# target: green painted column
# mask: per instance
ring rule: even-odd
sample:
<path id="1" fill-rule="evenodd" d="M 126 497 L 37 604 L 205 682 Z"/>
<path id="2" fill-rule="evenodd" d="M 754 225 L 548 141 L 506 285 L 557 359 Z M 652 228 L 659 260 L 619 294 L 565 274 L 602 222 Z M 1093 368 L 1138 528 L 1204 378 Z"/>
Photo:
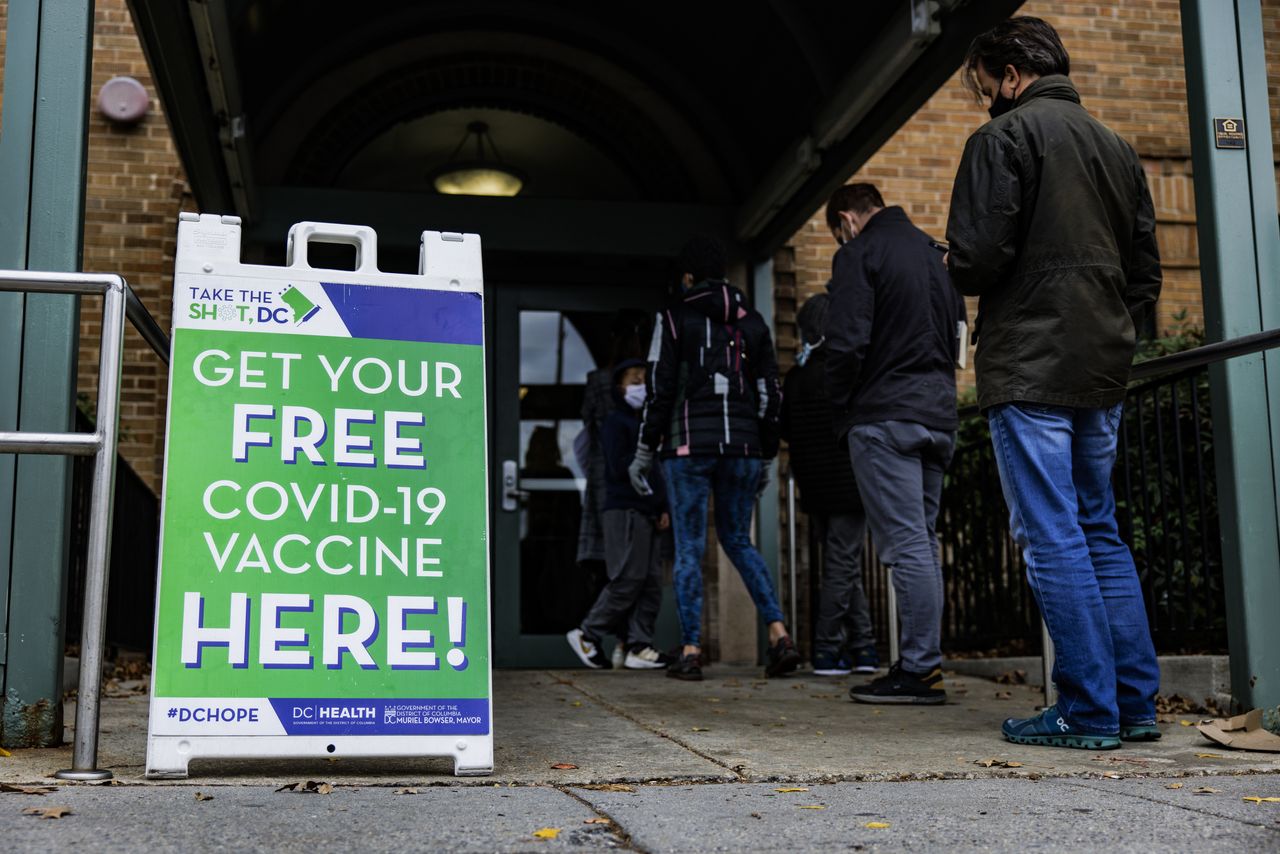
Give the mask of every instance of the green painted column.
<path id="1" fill-rule="evenodd" d="M 1260 0 L 1181 0 L 1201 264 L 1207 333 L 1211 342 L 1280 327 L 1280 241 Z M 1214 434 L 1233 695 L 1243 708 L 1269 708 L 1268 723 L 1273 729 L 1280 725 L 1280 561 L 1280 351 L 1221 362 L 1211 369 Z M 1246 148 L 1219 147 L 1232 141 L 1219 137 L 1214 120 L 1243 120 Z"/>
<path id="2" fill-rule="evenodd" d="M 3 122 L 0 126 L 0 268 L 76 272 L 81 264 L 93 15 L 93 0 L 30 0 L 9 5 Z M 0 604 L 5 605 L 2 650 L 4 695 L 0 739 L 5 746 L 44 746 L 62 742 L 62 674 L 71 464 L 66 457 L 0 455 Z M 79 311 L 77 298 L 51 295 L 5 295 L 0 304 L 0 428 L 65 432 L 73 428 Z"/>

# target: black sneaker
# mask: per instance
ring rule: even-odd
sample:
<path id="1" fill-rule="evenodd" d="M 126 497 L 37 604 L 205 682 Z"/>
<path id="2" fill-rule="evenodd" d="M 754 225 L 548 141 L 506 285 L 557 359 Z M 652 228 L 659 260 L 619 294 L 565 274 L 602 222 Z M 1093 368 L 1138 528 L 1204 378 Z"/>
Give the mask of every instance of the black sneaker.
<path id="1" fill-rule="evenodd" d="M 702 681 L 703 677 L 700 662 L 700 654 L 682 654 L 678 660 L 666 668 L 666 676 L 686 681 Z"/>
<path id="2" fill-rule="evenodd" d="M 919 675 L 904 670 L 899 662 L 892 665 L 887 675 L 874 680 L 864 685 L 851 688 L 849 694 L 852 700 L 863 703 L 884 704 L 923 704 L 930 705 L 945 704 L 947 697 L 940 668 L 935 668 L 927 674 Z"/>
<path id="3" fill-rule="evenodd" d="M 796 670 L 801 663 L 802 659 L 789 636 L 783 636 L 766 651 L 766 658 L 765 677 L 772 677 L 782 676 Z"/>

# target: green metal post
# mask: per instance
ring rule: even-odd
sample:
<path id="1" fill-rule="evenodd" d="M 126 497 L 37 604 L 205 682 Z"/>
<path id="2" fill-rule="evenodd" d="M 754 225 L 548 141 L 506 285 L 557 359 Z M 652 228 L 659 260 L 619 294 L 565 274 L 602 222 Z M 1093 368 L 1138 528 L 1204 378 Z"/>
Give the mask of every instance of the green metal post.
<path id="1" fill-rule="evenodd" d="M 1280 241 L 1260 0 L 1182 0 L 1182 17 L 1206 327 L 1209 340 L 1222 340 L 1280 326 Z M 1211 369 L 1215 446 L 1233 696 L 1242 707 L 1269 709 L 1268 724 L 1275 729 L 1280 703 L 1280 563 L 1280 352 L 1234 359 Z M 1246 148 L 1219 147 L 1233 143 L 1214 120 L 1243 120 Z"/>
<path id="2" fill-rule="evenodd" d="M 6 54 L 4 114 L 0 132 L 0 267 L 54 271 L 77 271 L 81 263 L 93 14 L 93 0 L 34 0 L 10 5 Z M 4 582 L 3 716 L 0 720 L 0 742 L 7 746 L 45 746 L 62 742 L 62 671 L 71 465 L 65 457 L 5 456 L 0 469 L 0 581 Z M 76 297 L 47 295 L 5 295 L 0 314 L 0 427 L 22 430 L 65 431 L 73 428 L 79 309 Z"/>

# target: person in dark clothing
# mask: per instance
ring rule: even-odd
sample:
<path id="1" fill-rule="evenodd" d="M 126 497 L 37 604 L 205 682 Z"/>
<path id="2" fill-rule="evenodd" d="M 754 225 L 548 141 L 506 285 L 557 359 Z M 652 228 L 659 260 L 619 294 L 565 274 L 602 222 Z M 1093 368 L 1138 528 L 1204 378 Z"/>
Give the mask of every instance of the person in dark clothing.
<path id="1" fill-rule="evenodd" d="M 766 676 L 778 676 L 795 670 L 801 659 L 787 632 L 769 569 L 749 538 L 754 502 L 765 486 L 765 462 L 777 454 L 780 393 L 771 335 L 760 314 L 746 306 L 742 293 L 725 281 L 726 261 L 723 247 L 713 238 L 695 237 L 681 251 L 683 295 L 677 303 L 659 315 L 650 350 L 650 382 L 637 451 L 630 470 L 634 488 L 643 495 L 652 491 L 644 473 L 660 450 L 668 485 L 676 545 L 674 580 L 683 638 L 682 657 L 666 671 L 674 678 L 700 680 L 702 588 L 701 565 L 706 543 L 707 499 L 714 493 L 717 538 L 744 582 L 769 630 Z"/>
<path id="2" fill-rule="evenodd" d="M 991 120 L 970 136 L 957 174 L 947 230 L 951 278 L 964 293 L 979 296 L 976 365 L 979 403 L 987 415 L 1014 536 L 1023 548 L 1029 582 L 1057 652 L 1053 676 L 1060 701 L 1037 717 L 1006 720 L 1002 733 L 1013 742 L 1084 748 L 1114 748 L 1123 740 L 1159 739 L 1154 703 L 1160 675 L 1132 555 L 1118 534 L 1110 475 L 1117 455 L 1117 436 L 1138 328 L 1159 294 L 1161 279 L 1153 206 L 1142 165 L 1130 145 L 1086 112 L 1069 77 L 1069 56 L 1052 26 L 1036 18 L 1018 16 L 975 38 L 963 67 L 971 90 L 990 101 Z"/>
<path id="3" fill-rule="evenodd" d="M 835 256 L 826 329 L 827 383 L 836 412 L 836 435 L 848 443 L 858 487 L 881 559 L 889 568 L 898 600 L 901 660 L 893 663 L 887 675 L 849 693 L 858 702 L 936 704 L 947 701 L 942 684 L 940 645 L 943 585 L 935 528 L 945 471 L 951 459 L 957 425 L 955 371 L 958 331 L 965 316 L 963 301 L 950 282 L 940 254 L 900 207 L 887 207 L 873 184 L 851 184 L 836 190 L 825 212 L 832 234 L 843 244 Z"/>
<path id="4" fill-rule="evenodd" d="M 824 331 L 829 299 L 828 294 L 817 294 L 806 301 L 796 317 L 803 347 L 783 383 L 780 428 L 782 438 L 788 442 L 790 464 L 800 488 L 800 504 L 823 543 L 823 557 L 820 606 L 815 626 L 813 665 L 815 676 L 842 676 L 854 672 L 873 673 L 879 664 L 870 612 L 862 577 L 862 555 L 866 532 L 866 519 L 847 452 L 832 436 L 833 409 L 825 384 L 826 356 Z"/>
<path id="5" fill-rule="evenodd" d="M 654 627 L 661 603 L 660 533 L 671 525 L 660 477 L 656 469 L 650 473 L 656 491 L 644 497 L 631 488 L 629 471 L 639 435 L 639 410 L 646 398 L 645 363 L 637 359 L 621 361 L 614 371 L 614 408 L 601 424 L 600 436 L 605 470 L 605 493 L 602 520 L 608 582 L 579 626 L 565 636 L 575 652 L 587 667 L 609 669 L 612 661 L 599 649 L 601 636 L 625 618 L 627 647 L 623 666 L 629 669 L 659 669 L 671 661 L 652 646 Z"/>

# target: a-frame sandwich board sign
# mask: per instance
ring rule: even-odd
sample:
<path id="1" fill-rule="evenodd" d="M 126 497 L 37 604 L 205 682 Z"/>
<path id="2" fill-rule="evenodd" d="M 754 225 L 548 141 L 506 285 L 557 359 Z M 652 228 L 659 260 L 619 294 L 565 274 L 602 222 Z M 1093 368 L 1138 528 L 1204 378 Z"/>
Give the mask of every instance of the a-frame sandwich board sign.
<path id="1" fill-rule="evenodd" d="M 487 775 L 493 764 L 488 567 L 487 435 L 482 265 L 478 235 L 424 231 L 418 276 L 378 271 L 376 233 L 367 227 L 305 222 L 292 226 L 286 267 L 242 264 L 240 221 L 234 217 L 182 214 L 178 231 L 154 656 L 146 769 L 147 777 L 185 777 L 192 758 L 452 756 L 456 775 Z M 350 243 L 358 254 L 354 271 L 315 269 L 307 261 L 313 242 Z"/>

